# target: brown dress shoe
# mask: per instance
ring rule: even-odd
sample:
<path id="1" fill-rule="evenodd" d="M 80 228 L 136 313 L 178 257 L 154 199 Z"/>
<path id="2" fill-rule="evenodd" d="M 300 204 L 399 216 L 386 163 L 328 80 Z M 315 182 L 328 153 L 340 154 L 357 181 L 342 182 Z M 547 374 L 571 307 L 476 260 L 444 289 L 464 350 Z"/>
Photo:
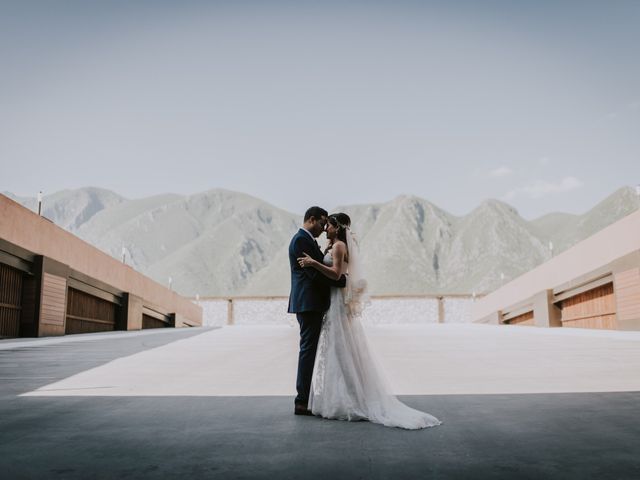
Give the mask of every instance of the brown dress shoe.
<path id="1" fill-rule="evenodd" d="M 314 414 L 308 409 L 306 405 L 300 405 L 296 404 L 294 408 L 294 414 L 296 415 L 300 415 L 313 416 Z"/>

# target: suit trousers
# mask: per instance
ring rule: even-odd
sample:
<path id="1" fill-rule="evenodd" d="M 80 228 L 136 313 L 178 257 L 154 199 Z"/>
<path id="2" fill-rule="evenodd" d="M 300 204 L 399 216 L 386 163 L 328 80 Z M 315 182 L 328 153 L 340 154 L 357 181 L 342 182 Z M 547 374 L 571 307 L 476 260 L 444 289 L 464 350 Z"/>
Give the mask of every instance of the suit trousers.
<path id="1" fill-rule="evenodd" d="M 316 353 L 323 319 L 325 312 L 320 312 L 301 312 L 296 314 L 298 322 L 300 326 L 300 346 L 298 362 L 297 379 L 296 383 L 297 393 L 294 404 L 307 405 L 309 397 Z"/>

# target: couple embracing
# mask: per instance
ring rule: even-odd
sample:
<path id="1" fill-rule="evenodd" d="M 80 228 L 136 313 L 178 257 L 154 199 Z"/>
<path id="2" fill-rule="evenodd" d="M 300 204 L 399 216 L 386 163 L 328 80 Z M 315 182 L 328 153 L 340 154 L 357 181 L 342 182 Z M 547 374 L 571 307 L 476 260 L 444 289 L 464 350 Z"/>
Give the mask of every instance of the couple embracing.
<path id="1" fill-rule="evenodd" d="M 363 308 L 368 304 L 367 283 L 363 275 L 359 249 L 351 233 L 349 216 L 343 213 L 328 215 L 327 211 L 319 207 L 310 207 L 305 214 L 302 226 L 292 239 L 289 248 L 289 258 L 291 270 L 291 289 L 288 312 L 296 314 L 300 329 L 300 342 L 294 411 L 298 415 L 314 415 L 326 418 L 352 421 L 367 420 L 387 426 L 414 429 L 436 426 L 441 423 L 437 418 L 409 407 L 398 400 L 385 382 L 368 343 L 360 318 Z M 322 251 L 315 238 L 325 231 L 328 241 L 326 249 Z"/>

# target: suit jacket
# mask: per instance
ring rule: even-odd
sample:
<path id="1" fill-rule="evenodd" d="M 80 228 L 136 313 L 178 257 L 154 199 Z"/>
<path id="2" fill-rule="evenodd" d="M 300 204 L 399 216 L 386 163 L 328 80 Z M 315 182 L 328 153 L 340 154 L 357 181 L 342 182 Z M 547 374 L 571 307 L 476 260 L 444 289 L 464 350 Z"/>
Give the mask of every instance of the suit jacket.
<path id="1" fill-rule="evenodd" d="M 306 253 L 317 261 L 322 262 L 324 256 L 318 244 L 302 227 L 293 237 L 289 246 L 289 258 L 291 273 L 291 289 L 288 308 L 288 313 L 327 311 L 330 305 L 330 286 L 343 288 L 347 282 L 344 275 L 337 281 L 332 280 L 313 268 L 303 268 L 299 266 L 297 259 Z"/>

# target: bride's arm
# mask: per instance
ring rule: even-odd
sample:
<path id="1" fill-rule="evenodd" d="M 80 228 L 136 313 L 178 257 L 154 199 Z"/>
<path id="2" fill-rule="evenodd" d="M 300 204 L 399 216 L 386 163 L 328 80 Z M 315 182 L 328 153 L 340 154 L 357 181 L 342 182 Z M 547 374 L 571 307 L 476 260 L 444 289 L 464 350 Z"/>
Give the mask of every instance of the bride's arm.
<path id="1" fill-rule="evenodd" d="M 330 267 L 313 259 L 305 253 L 303 257 L 298 258 L 298 261 L 301 267 L 310 267 L 316 269 L 325 276 L 333 280 L 337 280 L 340 279 L 346 252 L 346 248 L 344 242 L 336 242 L 332 248 L 333 265 Z"/>

